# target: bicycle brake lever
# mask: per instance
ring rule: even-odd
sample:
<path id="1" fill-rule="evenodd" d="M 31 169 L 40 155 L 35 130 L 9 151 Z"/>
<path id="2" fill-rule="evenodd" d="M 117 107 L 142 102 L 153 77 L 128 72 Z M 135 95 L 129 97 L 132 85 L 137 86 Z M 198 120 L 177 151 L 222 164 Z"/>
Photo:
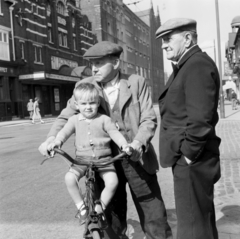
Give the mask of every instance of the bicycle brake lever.
<path id="1" fill-rule="evenodd" d="M 53 150 L 49 151 L 48 150 L 48 154 L 50 155 L 50 157 L 46 157 L 41 163 L 40 165 L 41 165 L 47 160 L 54 157 L 55 153 L 55 151 Z"/>

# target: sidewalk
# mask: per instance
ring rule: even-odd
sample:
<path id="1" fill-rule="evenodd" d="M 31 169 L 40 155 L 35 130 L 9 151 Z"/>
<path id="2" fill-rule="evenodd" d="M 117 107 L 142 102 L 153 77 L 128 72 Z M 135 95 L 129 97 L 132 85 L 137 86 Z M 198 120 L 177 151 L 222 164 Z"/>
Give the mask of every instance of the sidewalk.
<path id="1" fill-rule="evenodd" d="M 23 125 L 29 125 L 27 124 L 31 125 L 32 124 L 30 119 L 28 118 L 24 118 L 26 119 L 19 119 L 8 121 L 1 121 L 0 123 L 0 127 L 12 126 Z M 54 122 L 56 118 L 56 116 L 49 116 L 51 117 L 47 116 L 49 117 L 42 117 L 42 120 L 46 123 Z M 37 121 L 36 120 L 36 124 L 38 124 L 41 122 Z"/>

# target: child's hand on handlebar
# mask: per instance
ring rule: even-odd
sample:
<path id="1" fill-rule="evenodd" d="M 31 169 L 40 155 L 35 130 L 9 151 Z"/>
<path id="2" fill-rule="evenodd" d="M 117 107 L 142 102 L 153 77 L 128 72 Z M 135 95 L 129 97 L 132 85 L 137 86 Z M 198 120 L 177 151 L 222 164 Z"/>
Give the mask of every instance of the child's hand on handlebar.
<path id="1" fill-rule="evenodd" d="M 121 147 L 123 152 L 126 152 L 127 155 L 131 156 L 133 152 L 133 148 L 129 145 L 124 145 Z"/>
<path id="2" fill-rule="evenodd" d="M 47 148 L 50 153 L 50 157 L 54 157 L 54 148 L 59 148 L 60 149 L 62 145 L 62 142 L 58 140 L 55 139 L 52 143 L 49 144 Z"/>

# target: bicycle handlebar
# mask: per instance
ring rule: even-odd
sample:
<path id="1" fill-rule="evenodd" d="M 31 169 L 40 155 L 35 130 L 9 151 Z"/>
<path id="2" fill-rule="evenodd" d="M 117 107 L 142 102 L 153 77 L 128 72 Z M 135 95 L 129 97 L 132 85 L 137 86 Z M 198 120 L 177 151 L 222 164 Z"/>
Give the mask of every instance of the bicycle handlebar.
<path id="1" fill-rule="evenodd" d="M 82 160 L 78 161 L 74 159 L 68 154 L 64 151 L 58 148 L 54 148 L 53 151 L 61 155 L 67 159 L 69 161 L 74 164 L 79 165 L 83 165 L 87 166 L 91 165 L 91 164 L 100 168 L 100 167 L 104 167 L 113 163 L 118 160 L 123 160 L 124 158 L 128 158 L 132 152 L 133 151 L 132 147 L 129 147 L 129 154 L 128 154 L 125 152 L 123 152 L 114 157 L 110 159 L 104 160 L 106 159 L 102 160 L 101 159 L 97 161 L 89 160 Z M 42 164 L 49 158 L 47 158 L 43 160 L 41 164 Z"/>

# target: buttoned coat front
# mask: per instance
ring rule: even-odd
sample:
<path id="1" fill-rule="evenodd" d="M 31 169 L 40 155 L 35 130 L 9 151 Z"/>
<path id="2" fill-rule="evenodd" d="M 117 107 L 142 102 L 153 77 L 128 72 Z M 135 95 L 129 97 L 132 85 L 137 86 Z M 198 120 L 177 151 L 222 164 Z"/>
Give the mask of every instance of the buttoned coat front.
<path id="1" fill-rule="evenodd" d="M 136 75 L 132 75 L 130 76 L 120 73 L 119 77 L 120 81 L 119 102 L 120 111 L 123 122 L 126 121 L 130 122 L 131 129 L 127 129 L 131 135 L 133 139 L 140 141 L 143 145 L 145 149 L 142 158 L 140 161 L 143 168 L 150 174 L 154 174 L 158 171 L 159 167 L 157 157 L 153 147 L 150 142 L 155 133 L 157 125 L 157 120 L 155 112 L 153 108 L 151 97 L 144 79 L 140 76 Z M 72 97 L 69 101 L 66 108 L 62 111 L 60 115 L 54 123 L 47 137 L 56 136 L 59 131 L 65 124 L 68 118 L 75 114 L 79 113 L 74 104 L 74 98 Z M 100 102 L 99 113 L 106 114 L 109 110 L 107 106 L 106 102 L 104 98 L 103 91 L 99 84 L 95 81 L 94 77 L 89 77 L 77 83 L 76 86 L 82 82 L 86 82 L 93 83 L 99 91 L 100 98 Z"/>

